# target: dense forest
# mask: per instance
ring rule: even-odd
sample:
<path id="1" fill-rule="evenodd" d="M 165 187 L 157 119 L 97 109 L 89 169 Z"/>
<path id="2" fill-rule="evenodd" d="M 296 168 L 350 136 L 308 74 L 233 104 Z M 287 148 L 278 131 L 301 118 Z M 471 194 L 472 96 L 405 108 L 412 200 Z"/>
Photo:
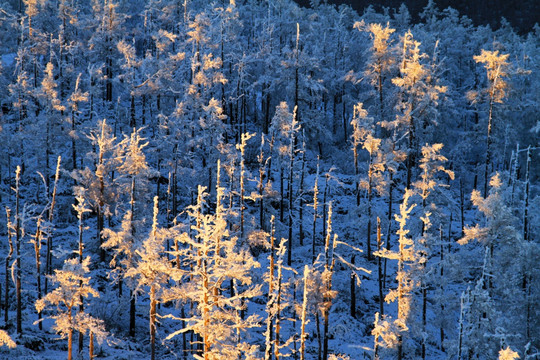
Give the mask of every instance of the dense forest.
<path id="1" fill-rule="evenodd" d="M 443 8 L 431 1 L 413 17 L 405 5 L 387 10 L 368 7 L 360 13 L 350 7 L 311 0 L 308 9 L 291 0 L 11 0 L 0 2 L 0 205 L 0 328 L 0 359 L 284 359 L 540 359 L 540 69 L 540 27 L 517 31 L 503 18 L 496 29 L 475 23 L 452 8 Z"/>
<path id="2" fill-rule="evenodd" d="M 518 33 L 525 34 L 531 31 L 540 18 L 540 2 L 533 0 L 477 0 L 473 1 L 467 0 L 438 0 L 436 3 L 440 9 L 451 7 L 459 11 L 461 15 L 465 15 L 471 19 L 475 25 L 490 25 L 493 29 L 497 29 L 507 21 L 513 26 Z M 325 3 L 338 5 L 347 4 L 357 11 L 361 12 L 369 6 L 373 6 L 377 11 L 387 11 L 391 13 L 394 9 L 398 9 L 404 3 L 411 14 L 411 19 L 415 22 L 419 20 L 423 9 L 430 0 L 294 0 L 301 6 L 307 7 L 312 4 Z"/>

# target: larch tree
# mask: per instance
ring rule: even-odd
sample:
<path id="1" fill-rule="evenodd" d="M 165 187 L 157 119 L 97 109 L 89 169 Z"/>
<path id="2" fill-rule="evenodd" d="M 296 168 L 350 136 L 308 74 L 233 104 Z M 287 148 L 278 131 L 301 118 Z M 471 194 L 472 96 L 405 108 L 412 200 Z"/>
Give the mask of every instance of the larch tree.
<path id="1" fill-rule="evenodd" d="M 50 179 L 49 173 L 50 169 L 50 157 L 52 154 L 53 141 L 57 135 L 58 130 L 60 123 L 60 113 L 65 111 L 66 107 L 62 104 L 56 88 L 59 87 L 54 78 L 54 65 L 50 62 L 46 64 L 45 75 L 42 81 L 41 86 L 37 95 L 45 112 L 44 116 L 45 125 L 44 123 L 45 131 L 44 143 L 45 149 L 45 158 L 44 173 L 47 189 L 47 195 L 49 195 Z"/>
<path id="2" fill-rule="evenodd" d="M 179 249 L 181 260 L 190 264 L 190 281 L 181 283 L 171 294 L 170 300 L 187 300 L 194 304 L 194 313 L 186 319 L 180 319 L 171 314 L 165 317 L 186 321 L 186 326 L 168 335 L 165 339 L 170 339 L 187 331 L 193 331 L 201 337 L 202 345 L 201 359 L 208 360 L 243 356 L 249 359 L 253 358 L 256 347 L 240 340 L 240 333 L 259 325 L 259 317 L 255 314 L 242 319 L 240 313 L 246 301 L 260 293 L 260 285 L 252 285 L 251 270 L 261 265 L 250 255 L 248 250 L 240 248 L 236 237 L 229 236 L 226 219 L 221 211 L 214 215 L 202 213 L 205 206 L 205 188 L 198 186 L 198 203 L 190 209 L 190 214 L 196 221 L 192 237 L 187 232 L 180 235 L 178 241 L 186 247 Z M 229 297 L 222 293 L 225 284 L 231 280 L 235 290 Z M 219 187 L 217 195 L 221 200 L 223 196 L 223 188 Z M 238 291 L 237 283 L 248 287 L 243 291 Z"/>
<path id="3" fill-rule="evenodd" d="M 82 103 L 88 102 L 89 98 L 89 93 L 81 90 L 81 74 L 79 74 L 76 81 L 74 90 L 70 96 L 68 102 L 70 109 L 70 117 L 71 129 L 69 135 L 71 139 L 72 161 L 72 166 L 73 170 L 78 169 L 77 160 L 78 155 L 77 152 L 77 140 L 79 140 L 79 126 L 81 122 L 81 112 L 82 112 L 80 108 Z"/>
<path id="4" fill-rule="evenodd" d="M 122 295 L 123 280 L 126 276 L 126 272 L 134 266 L 137 258 L 136 250 L 140 244 L 140 235 L 146 201 L 148 197 L 148 179 L 152 172 L 146 161 L 146 157 L 143 150 L 149 143 L 144 143 L 139 130 L 134 130 L 130 136 L 125 136 L 121 143 L 115 148 L 115 157 L 122 162 L 117 168 L 119 175 L 117 181 L 123 191 L 125 198 L 129 200 L 129 208 L 122 221 L 121 228 L 118 232 L 108 229 L 104 230 L 103 237 L 109 239 L 101 245 L 103 249 L 112 248 L 115 254 L 111 262 L 112 266 L 120 265 L 118 277 L 119 295 Z M 135 281 L 128 281 L 130 304 L 130 312 L 129 331 L 131 337 L 135 335 L 135 301 L 134 290 L 136 286 Z"/>
<path id="5" fill-rule="evenodd" d="M 506 96 L 508 91 L 508 83 L 506 79 L 509 75 L 508 70 L 510 64 L 507 61 L 510 54 L 499 54 L 499 51 L 489 51 L 482 49 L 481 54 L 473 56 L 476 63 L 482 63 L 486 71 L 488 86 L 480 92 L 475 91 L 471 91 L 466 94 L 469 99 L 473 103 L 481 101 L 483 96 L 487 96 L 488 108 L 486 139 L 486 154 L 484 174 L 484 179 L 483 196 L 488 197 L 488 181 L 490 173 L 490 168 L 492 160 L 492 154 L 493 138 L 492 134 L 493 128 L 494 108 L 495 104 L 500 104 Z"/>
<path id="6" fill-rule="evenodd" d="M 408 235 L 409 231 L 406 227 L 411 212 L 416 205 L 415 204 L 409 205 L 409 199 L 413 195 L 413 191 L 407 189 L 404 194 L 402 203 L 400 205 L 400 213 L 395 215 L 396 220 L 399 224 L 399 228 L 397 232 L 399 245 L 398 252 L 385 249 L 376 253 L 376 255 L 392 260 L 398 260 L 398 266 L 396 276 L 398 285 L 397 289 L 391 290 L 387 295 L 385 299 L 387 303 L 397 301 L 397 316 L 391 325 L 389 316 L 387 316 L 385 321 L 389 321 L 386 326 L 377 325 L 379 330 L 375 333 L 377 344 L 377 337 L 382 337 L 382 343 L 388 345 L 397 346 L 397 358 L 400 360 L 404 357 L 404 336 L 409 330 L 409 325 L 411 314 L 411 308 L 413 301 L 413 290 L 418 284 L 418 279 L 415 279 L 412 272 L 419 262 L 419 256 L 413 241 Z"/>
<path id="7" fill-rule="evenodd" d="M 85 213 L 92 211 L 86 207 L 86 203 L 84 195 L 84 188 L 79 187 L 75 187 L 74 191 L 75 197 L 77 203 L 72 205 L 74 210 L 77 214 L 78 222 L 78 256 L 79 264 L 83 264 L 82 263 L 84 259 L 83 257 L 84 245 L 83 239 L 84 225 L 83 219 Z M 84 332 L 79 332 L 79 343 L 78 352 L 82 354 L 84 337 L 83 338 Z M 84 304 L 82 298 L 79 305 L 79 313 L 83 313 L 84 309 Z"/>
<path id="8" fill-rule="evenodd" d="M 277 140 L 279 158 L 281 163 L 280 166 L 281 171 L 280 175 L 281 193 L 280 216 L 280 221 L 284 222 L 284 216 L 285 189 L 283 184 L 284 180 L 284 173 L 285 169 L 289 171 L 288 178 L 288 188 L 287 192 L 288 198 L 288 234 L 289 238 L 288 245 L 287 263 L 290 265 L 292 261 L 292 240 L 293 218 L 293 193 L 294 167 L 297 148 L 296 150 L 297 135 L 301 128 L 296 113 L 297 109 L 296 106 L 292 114 L 289 112 L 289 108 L 286 102 L 282 102 L 276 108 L 276 113 L 272 120 L 270 130 Z"/>
<path id="9" fill-rule="evenodd" d="M 390 73 L 396 62 L 394 51 L 391 45 L 392 43 L 391 36 L 396 30 L 390 27 L 388 23 L 383 28 L 383 24 L 374 23 L 366 24 L 363 22 L 358 22 L 354 25 L 358 30 L 368 32 L 372 41 L 371 54 L 369 61 L 367 63 L 367 67 L 365 74 L 369 79 L 372 86 L 376 89 L 378 101 L 378 108 L 379 114 L 378 123 L 384 123 L 387 115 L 386 112 L 387 93 L 385 93 L 384 85 L 386 78 Z"/>
<path id="10" fill-rule="evenodd" d="M 419 136 L 421 129 L 427 128 L 430 121 L 436 123 L 436 111 L 432 111 L 437 106 L 440 95 L 446 92 L 447 88 L 438 84 L 432 79 L 433 75 L 429 67 L 422 62 L 428 56 L 420 51 L 420 42 L 415 40 L 410 30 L 401 39 L 400 76 L 392 78 L 392 83 L 399 88 L 401 98 L 397 107 L 399 113 L 394 120 L 382 124 L 386 127 L 395 131 L 403 128 L 408 142 L 405 148 L 408 152 L 407 161 L 407 169 L 406 188 L 410 188 L 413 176 L 412 171 L 416 164 L 419 151 L 418 145 L 421 140 Z"/>
<path id="11" fill-rule="evenodd" d="M 521 334 L 524 339 L 531 338 L 530 325 L 532 320 L 529 305 L 530 300 L 525 273 L 530 276 L 529 280 L 538 276 L 537 272 L 530 268 L 528 264 L 529 253 L 538 253 L 537 247 L 531 247 L 529 243 L 523 239 L 523 233 L 516 228 L 517 219 L 508 206 L 504 191 L 505 187 L 498 172 L 490 181 L 491 189 L 488 198 L 483 198 L 479 190 L 473 190 L 471 197 L 472 204 L 484 215 L 483 226 L 477 224 L 464 228 L 464 237 L 459 240 L 459 244 L 464 245 L 474 240 L 480 243 L 485 252 L 485 258 L 481 276 L 483 283 L 483 290 L 487 292 L 486 297 L 495 300 L 493 313 L 489 320 L 493 325 L 492 334 L 497 326 L 511 333 Z M 494 349 L 497 340 L 495 334 L 483 345 L 487 349 Z M 520 347 L 525 345 L 519 342 Z"/>
<path id="12" fill-rule="evenodd" d="M 134 278 L 137 283 L 137 291 L 146 291 L 150 298 L 149 321 L 149 329 L 151 349 L 151 360 L 156 359 L 156 354 L 157 304 L 162 302 L 167 289 L 169 279 L 179 282 L 185 272 L 175 267 L 164 255 L 165 249 L 165 240 L 174 236 L 175 232 L 168 229 L 159 228 L 158 219 L 158 201 L 157 196 L 154 199 L 153 218 L 152 227 L 150 233 L 142 243 L 139 249 L 136 250 L 138 257 L 135 265 L 127 270 L 125 276 Z"/>
<path id="13" fill-rule="evenodd" d="M 432 192 L 446 185 L 438 179 L 439 173 L 445 173 L 452 181 L 454 178 L 454 172 L 446 169 L 443 163 L 447 161 L 447 158 L 440 154 L 443 144 L 426 145 L 422 149 L 422 157 L 419 161 L 419 166 L 421 173 L 419 180 L 413 183 L 414 188 L 422 200 L 421 204 L 422 208 L 421 220 L 422 222 L 421 235 L 417 242 L 417 247 L 421 256 L 420 277 L 420 286 L 422 293 L 422 333 L 426 335 L 427 317 L 427 291 L 429 286 L 427 276 L 431 271 L 428 267 L 428 261 L 434 250 L 435 245 L 433 237 L 429 232 L 431 225 L 431 212 L 428 208 L 428 198 Z M 422 343 L 422 359 L 426 358 L 426 351 L 425 336 L 423 336 Z M 433 202 L 431 208 L 436 208 L 436 204 Z"/>
<path id="14" fill-rule="evenodd" d="M 360 103 L 354 106 L 354 113 L 352 121 L 353 129 L 352 138 L 355 169 L 355 174 L 358 176 L 357 181 L 357 206 L 360 206 L 360 189 L 366 189 L 367 213 L 366 250 L 368 260 L 373 260 L 372 243 L 371 239 L 372 233 L 372 225 L 373 199 L 374 193 L 382 194 L 385 192 L 386 180 L 383 175 L 386 166 L 384 154 L 381 147 L 382 139 L 375 137 L 374 123 L 374 119 L 368 116 L 367 110 L 363 109 L 363 104 Z M 358 163 L 357 165 L 358 149 L 359 144 L 369 153 L 367 164 L 367 178 L 359 178 Z"/>
<path id="15" fill-rule="evenodd" d="M 55 270 L 55 274 L 51 277 L 51 282 L 58 285 L 57 287 L 35 303 L 36 309 L 40 312 L 52 305 L 56 310 L 56 314 L 50 317 L 55 321 L 54 330 L 63 338 L 68 338 L 68 351 L 67 356 L 68 360 L 72 360 L 72 353 L 73 335 L 76 330 L 83 333 L 88 331 L 92 332 L 98 339 L 104 339 L 107 335 L 105 331 L 103 322 L 83 312 L 75 312 L 78 306 L 88 297 L 99 297 L 99 293 L 89 285 L 90 278 L 88 277 L 90 261 L 90 257 L 86 257 L 81 264 L 76 258 L 65 261 L 62 269 Z"/>
<path id="16" fill-rule="evenodd" d="M 97 218 L 96 225 L 96 238 L 100 247 L 103 243 L 103 234 L 105 217 L 111 213 L 112 207 L 117 199 L 117 190 L 112 175 L 118 164 L 118 160 L 115 156 L 117 145 L 116 137 L 113 134 L 113 130 L 104 119 L 98 123 L 96 128 L 91 130 L 87 136 L 96 151 L 88 153 L 88 157 L 94 161 L 95 171 L 88 167 L 74 170 L 71 174 L 79 186 L 85 187 L 85 196 L 91 207 L 95 210 Z M 105 252 L 103 248 L 100 252 L 100 260 L 105 261 Z"/>

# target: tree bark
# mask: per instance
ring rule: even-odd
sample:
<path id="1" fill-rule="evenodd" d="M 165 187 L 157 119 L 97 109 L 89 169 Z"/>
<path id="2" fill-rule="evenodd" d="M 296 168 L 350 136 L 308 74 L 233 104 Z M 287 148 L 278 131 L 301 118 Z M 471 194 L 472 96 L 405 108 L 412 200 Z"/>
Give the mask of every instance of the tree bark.
<path id="1" fill-rule="evenodd" d="M 18 165 L 16 172 L 16 185 L 15 189 L 16 195 L 16 209 L 15 213 L 16 225 L 15 231 L 16 235 L 16 291 L 17 307 L 16 314 L 17 332 L 19 335 L 22 334 L 22 314 L 21 275 L 21 263 L 20 250 L 22 238 L 21 230 L 20 209 L 20 196 L 19 192 L 20 174 L 20 168 Z"/>
<path id="2" fill-rule="evenodd" d="M 12 257 L 14 251 L 12 239 L 12 232 L 11 225 L 12 227 L 10 209 L 6 207 L 7 223 L 7 232 L 8 236 L 9 252 L 5 260 L 5 292 L 4 311 L 4 315 L 5 329 L 8 325 L 9 295 L 9 263 Z"/>

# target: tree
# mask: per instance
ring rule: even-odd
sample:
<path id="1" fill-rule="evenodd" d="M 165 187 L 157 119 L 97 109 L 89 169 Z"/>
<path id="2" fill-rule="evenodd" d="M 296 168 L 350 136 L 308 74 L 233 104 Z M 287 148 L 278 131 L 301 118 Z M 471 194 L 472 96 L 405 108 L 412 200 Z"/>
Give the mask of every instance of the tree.
<path id="1" fill-rule="evenodd" d="M 385 103 L 386 99 L 384 89 L 385 78 L 392 69 L 396 61 L 391 44 L 390 38 L 395 31 L 395 29 L 390 28 L 388 22 L 384 28 L 381 24 L 375 23 L 366 24 L 362 22 L 358 22 L 354 25 L 358 30 L 368 32 L 372 40 L 371 55 L 367 63 L 367 68 L 365 72 L 366 76 L 370 79 L 371 84 L 376 90 L 378 95 L 379 109 L 379 123 L 384 123 L 386 118 Z"/>
<path id="2" fill-rule="evenodd" d="M 293 217 L 293 192 L 294 166 L 296 151 L 297 135 L 300 130 L 300 124 L 297 118 L 297 106 L 291 115 L 290 111 L 286 102 L 281 102 L 276 109 L 276 113 L 272 120 L 272 124 L 270 130 L 275 137 L 278 143 L 278 152 L 281 163 L 281 177 L 280 181 L 283 185 L 283 172 L 287 157 L 289 161 L 288 166 L 289 173 L 288 178 L 288 209 L 289 213 L 288 220 L 289 237 L 288 246 L 287 262 L 290 267 L 292 260 L 292 239 Z M 284 188 L 282 184 L 281 189 L 281 197 L 280 220 L 283 221 Z"/>
<path id="3" fill-rule="evenodd" d="M 115 182 L 113 181 L 112 174 L 116 168 L 119 159 L 115 155 L 117 147 L 116 139 L 111 128 L 104 119 L 98 122 L 97 127 L 90 132 L 87 136 L 96 150 L 95 152 L 91 152 L 87 155 L 94 161 L 95 167 L 94 171 L 87 167 L 80 169 L 74 170 L 71 174 L 78 184 L 84 188 L 86 199 L 95 211 L 97 216 L 96 229 L 96 238 L 101 247 L 103 244 L 103 233 L 105 216 L 111 212 L 111 208 L 117 198 L 117 191 Z M 106 256 L 103 248 L 100 252 L 100 260 L 104 261 Z"/>
<path id="4" fill-rule="evenodd" d="M 458 241 L 460 245 L 465 245 L 474 240 L 481 244 L 485 254 L 482 269 L 482 273 L 479 277 L 482 282 L 482 297 L 490 299 L 492 313 L 487 315 L 491 328 L 489 337 L 484 342 L 483 349 L 477 351 L 494 351 L 497 344 L 496 328 L 519 334 L 525 339 L 530 338 L 531 334 L 526 334 L 530 323 L 529 298 L 527 283 L 534 277 L 538 276 L 536 271 L 529 267 L 529 253 L 537 253 L 537 247 L 533 246 L 523 239 L 523 233 L 517 229 L 515 225 L 518 221 L 507 204 L 508 200 L 505 196 L 504 187 L 501 177 L 498 173 L 490 180 L 491 189 L 488 198 L 483 198 L 478 190 L 473 190 L 471 197 L 472 204 L 479 209 L 484 218 L 484 225 L 477 224 L 464 228 L 464 237 Z M 476 332 L 470 342 L 476 342 L 480 334 Z M 476 324 L 475 320 L 473 316 L 473 324 Z"/>
<path id="5" fill-rule="evenodd" d="M 179 282 L 184 273 L 179 269 L 175 268 L 171 262 L 163 255 L 165 250 L 164 245 L 165 239 L 173 236 L 174 232 L 167 229 L 158 228 L 158 197 L 154 197 L 153 221 L 151 231 L 149 235 L 142 243 L 140 248 L 136 250 L 138 258 L 134 266 L 127 269 L 125 276 L 133 278 L 137 281 L 137 291 L 142 291 L 144 288 L 148 288 L 148 294 L 150 298 L 149 323 L 151 350 L 151 359 L 155 360 L 156 326 L 156 305 L 163 301 L 164 293 L 166 293 L 169 279 Z"/>
<path id="6" fill-rule="evenodd" d="M 421 218 L 422 222 L 421 237 L 417 240 L 421 258 L 420 279 L 420 286 L 422 293 L 422 332 L 426 334 L 427 318 L 427 290 L 429 286 L 427 276 L 431 271 L 428 267 L 428 261 L 434 249 L 434 245 L 433 236 L 428 233 L 432 224 L 430 218 L 432 214 L 427 207 L 427 200 L 431 193 L 441 187 L 446 186 L 437 179 L 438 173 L 445 173 L 452 181 L 454 178 L 454 172 L 446 169 L 443 164 L 447 161 L 447 158 L 440 154 L 443 144 L 426 145 L 422 149 L 422 156 L 419 167 L 422 172 L 419 180 L 413 183 L 414 190 L 421 196 L 422 213 Z M 422 341 L 422 358 L 425 359 L 426 354 L 425 335 Z M 436 208 L 436 204 L 433 202 L 431 208 Z"/>
<path id="7" fill-rule="evenodd" d="M 391 339 L 395 337 L 397 341 L 384 340 L 385 344 L 390 345 L 397 345 L 397 356 L 399 360 L 403 359 L 403 336 L 409 329 L 408 325 L 411 314 L 411 307 L 413 300 L 413 290 L 417 285 L 417 279 L 413 278 L 411 270 L 418 265 L 419 259 L 413 240 L 407 236 L 409 232 L 405 227 L 410 214 L 416 205 L 408 205 L 409 198 L 414 194 L 412 190 L 407 189 L 404 194 L 402 202 L 400 206 L 400 214 L 395 215 L 396 220 L 399 224 L 399 228 L 397 232 L 399 239 L 399 251 L 395 252 L 384 249 L 375 255 L 398 261 L 398 266 L 396 276 L 398 285 L 397 289 L 390 291 L 385 298 L 386 302 L 392 302 L 397 300 L 397 318 L 393 321 L 393 325 L 389 325 L 383 327 L 392 333 L 383 333 L 379 331 L 374 334 L 376 337 L 381 336 L 385 339 Z"/>
<path id="8" fill-rule="evenodd" d="M 16 343 L 12 340 L 8 333 L 4 330 L 0 330 L 0 347 L 5 346 L 6 346 L 10 348 L 14 348 L 16 347 Z"/>
<path id="9" fill-rule="evenodd" d="M 56 308 L 56 314 L 50 317 L 56 322 L 53 328 L 63 339 L 67 337 L 68 341 L 68 352 L 67 356 L 68 360 L 72 360 L 72 352 L 73 334 L 75 330 L 83 333 L 90 331 L 99 339 L 103 339 L 108 335 L 105 331 L 103 322 L 83 312 L 74 313 L 75 310 L 88 296 L 99 297 L 99 293 L 89 285 L 90 278 L 87 275 L 89 271 L 90 257 L 86 257 L 80 264 L 77 258 L 66 260 L 61 270 L 55 270 L 55 274 L 50 277 L 51 282 L 58 284 L 57 288 L 47 294 L 41 299 L 37 300 L 35 306 L 39 313 L 51 305 Z"/>
<path id="10" fill-rule="evenodd" d="M 79 234 L 78 241 L 78 254 L 79 264 L 82 264 L 83 260 L 83 248 L 84 250 L 83 235 L 84 227 L 83 223 L 84 213 L 92 211 L 86 207 L 86 203 L 84 195 L 84 189 L 80 187 L 76 187 L 74 190 L 77 203 L 72 205 L 74 210 L 77 214 L 78 222 L 78 230 Z M 84 337 L 83 336 L 84 332 L 79 332 L 79 343 L 78 352 L 82 354 Z M 83 313 L 84 309 L 83 299 L 81 298 L 79 306 L 79 313 Z M 40 299 L 41 295 L 37 298 Z M 41 327 L 41 321 L 40 324 Z"/>
<path id="11" fill-rule="evenodd" d="M 245 305 L 245 301 L 260 294 L 260 285 L 252 286 L 251 270 L 260 266 L 246 249 L 240 248 L 236 238 L 229 235 L 223 212 L 219 211 L 214 215 L 204 213 L 206 192 L 204 187 L 199 186 L 197 204 L 189 209 L 189 213 L 196 223 L 193 236 L 183 232 L 177 240 L 187 247 L 179 249 L 181 259 L 190 265 L 190 281 L 181 283 L 171 292 L 169 300 L 186 300 L 193 303 L 196 311 L 185 320 L 171 315 L 165 317 L 186 321 L 186 326 L 168 335 L 165 339 L 170 339 L 187 331 L 193 331 L 201 337 L 202 345 L 202 359 L 206 360 L 228 358 L 235 358 L 241 355 L 251 359 L 256 348 L 246 342 L 240 340 L 239 334 L 248 329 L 258 326 L 259 319 L 257 315 L 251 315 L 242 320 L 239 313 Z M 222 285 L 231 280 L 235 288 L 230 297 L 222 293 Z M 217 197 L 223 198 L 223 189 L 218 187 Z M 247 290 L 239 291 L 236 284 L 247 286 Z"/>
<path id="12" fill-rule="evenodd" d="M 406 147 L 408 152 L 407 163 L 407 171 L 406 188 L 410 188 L 412 180 L 412 171 L 417 159 L 419 150 L 418 145 L 420 141 L 419 136 L 420 131 L 427 128 L 430 121 L 435 122 L 436 118 L 436 113 L 435 108 L 440 95 L 447 91 L 447 87 L 438 85 L 430 69 L 421 61 L 428 56 L 420 51 L 420 42 L 415 40 L 410 30 L 402 37 L 401 43 L 402 49 L 400 69 L 400 76 L 393 78 L 392 83 L 398 87 L 400 91 L 401 100 L 398 104 L 399 115 L 397 115 L 395 120 L 384 124 L 384 126 L 395 131 L 400 128 L 404 128 L 407 135 L 408 143 Z"/>
<path id="13" fill-rule="evenodd" d="M 505 78 L 508 78 L 508 71 L 509 63 L 506 61 L 510 54 L 499 54 L 499 51 L 487 51 L 482 49 L 481 54 L 474 56 L 475 63 L 483 63 L 486 70 L 488 84 L 487 88 L 482 91 L 488 98 L 488 119 L 486 141 L 486 155 L 484 175 L 484 183 L 483 196 L 488 197 L 488 179 L 490 172 L 489 168 L 491 164 L 493 137 L 492 139 L 493 117 L 494 104 L 498 103 L 502 103 L 504 98 L 506 97 L 508 84 Z M 467 95 L 472 102 L 478 102 L 481 98 L 479 92 L 471 91 Z"/>

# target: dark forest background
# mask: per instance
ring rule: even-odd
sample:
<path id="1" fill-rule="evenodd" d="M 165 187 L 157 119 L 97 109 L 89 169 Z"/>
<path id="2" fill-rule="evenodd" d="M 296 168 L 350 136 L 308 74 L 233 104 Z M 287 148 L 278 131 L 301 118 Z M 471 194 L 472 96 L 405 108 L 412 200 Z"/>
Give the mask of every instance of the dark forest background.
<path id="1" fill-rule="evenodd" d="M 540 22 L 540 1 L 536 0 L 473 0 L 439 0 L 435 2 L 440 9 L 451 7 L 459 11 L 461 15 L 466 15 L 477 25 L 489 25 L 494 29 L 499 28 L 503 16 L 521 34 L 531 31 L 535 23 Z M 392 12 L 393 9 L 398 9 L 403 2 L 410 11 L 414 22 L 418 21 L 419 15 L 427 4 L 429 0 L 330 0 L 325 2 L 338 5 L 347 4 L 356 10 L 361 14 L 365 8 L 371 5 L 378 11 L 382 11 L 386 7 Z M 309 0 L 294 0 L 302 6 L 308 6 L 315 1 Z"/>

